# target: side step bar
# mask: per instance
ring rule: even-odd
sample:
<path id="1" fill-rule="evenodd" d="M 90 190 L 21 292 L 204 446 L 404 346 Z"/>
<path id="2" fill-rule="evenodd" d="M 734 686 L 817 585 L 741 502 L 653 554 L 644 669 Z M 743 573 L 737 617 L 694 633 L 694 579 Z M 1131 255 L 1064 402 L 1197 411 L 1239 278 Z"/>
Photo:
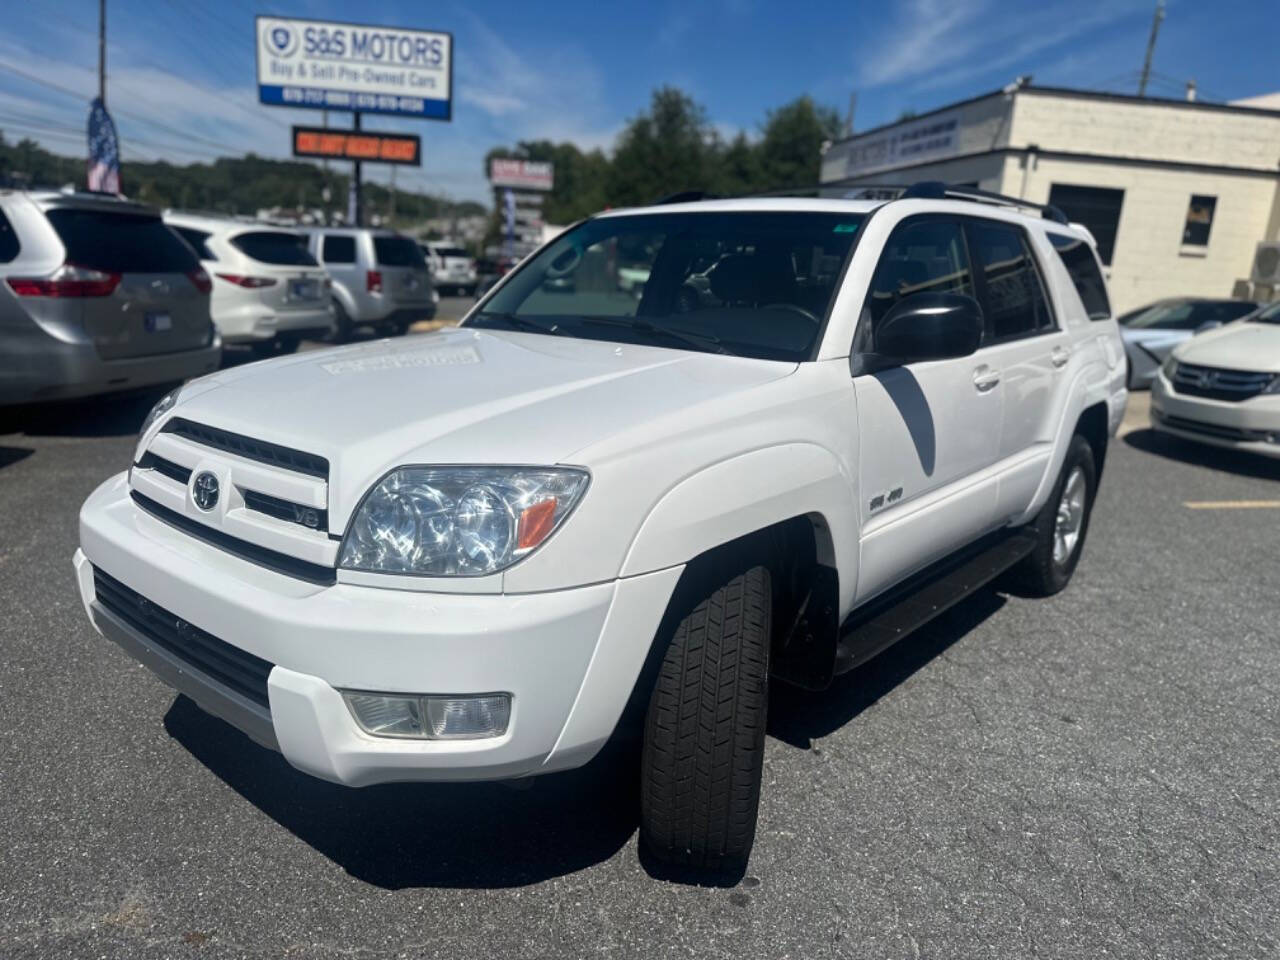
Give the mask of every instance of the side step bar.
<path id="1" fill-rule="evenodd" d="M 918 574 L 880 598 L 853 612 L 842 627 L 837 644 L 834 673 L 838 675 L 856 668 L 986 585 L 1033 551 L 1037 542 L 1033 533 L 1024 530 L 992 541 L 988 538 L 978 542 L 973 549 L 946 559 Z"/>

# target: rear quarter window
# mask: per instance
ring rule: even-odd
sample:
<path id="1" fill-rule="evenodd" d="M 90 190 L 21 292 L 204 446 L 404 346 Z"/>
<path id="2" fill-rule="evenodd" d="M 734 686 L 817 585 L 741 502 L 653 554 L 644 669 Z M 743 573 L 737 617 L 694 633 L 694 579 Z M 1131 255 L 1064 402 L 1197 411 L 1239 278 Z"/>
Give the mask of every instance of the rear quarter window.
<path id="1" fill-rule="evenodd" d="M 0 263 L 7 263 L 13 261 L 17 256 L 20 250 L 20 245 L 15 231 L 4 213 L 0 210 Z"/>
<path id="2" fill-rule="evenodd" d="M 420 247 L 410 238 L 399 236 L 375 236 L 373 240 L 376 262 L 382 266 L 405 267 L 425 267 L 425 261 Z"/>
<path id="3" fill-rule="evenodd" d="M 201 261 L 216 261 L 216 257 L 208 247 L 206 242 L 212 234 L 207 232 L 185 227 L 176 226 L 172 228 L 193 250 Z"/>
<path id="4" fill-rule="evenodd" d="M 306 238 L 300 235 L 281 231 L 257 231 L 238 234 L 230 240 L 231 245 L 250 258 L 262 263 L 274 265 L 318 266 L 317 261 L 306 248 Z"/>
<path id="5" fill-rule="evenodd" d="M 1105 284 L 1095 255 L 1089 244 L 1081 238 L 1048 231 L 1048 236 L 1055 251 L 1066 269 L 1090 319 L 1095 320 L 1105 320 L 1110 318 L 1111 310 Z"/>
<path id="6" fill-rule="evenodd" d="M 185 273 L 197 269 L 198 262 L 191 248 L 157 216 L 82 209 L 52 209 L 46 215 L 64 246 L 68 262 L 93 269 L 116 273 Z"/>

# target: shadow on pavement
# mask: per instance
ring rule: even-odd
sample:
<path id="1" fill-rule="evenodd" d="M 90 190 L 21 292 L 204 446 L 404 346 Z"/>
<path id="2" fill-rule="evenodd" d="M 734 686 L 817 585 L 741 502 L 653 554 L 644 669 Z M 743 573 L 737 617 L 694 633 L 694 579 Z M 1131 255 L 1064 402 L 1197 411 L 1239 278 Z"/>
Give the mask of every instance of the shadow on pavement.
<path id="1" fill-rule="evenodd" d="M 632 836 L 638 824 L 638 763 L 609 751 L 582 769 L 538 778 L 525 789 L 491 783 L 388 784 L 354 789 L 321 781 L 293 769 L 280 755 L 261 747 L 225 723 L 203 712 L 192 700 L 179 695 L 165 717 L 166 730 L 200 762 L 268 816 L 358 879 L 389 890 L 415 887 L 498 888 L 522 886 L 571 873 L 612 857 Z"/>
<path id="2" fill-rule="evenodd" d="M 32 455 L 35 452 L 29 448 L 5 446 L 0 445 L 0 469 L 21 461 Z"/>
<path id="3" fill-rule="evenodd" d="M 354 789 L 324 782 L 293 769 L 279 754 L 261 747 L 181 694 L 164 717 L 166 731 L 201 763 L 273 820 L 359 879 L 382 888 L 441 887 L 469 889 L 518 887 L 571 873 L 611 858 L 625 845 L 638 827 L 639 759 L 636 750 L 619 737 L 586 767 L 508 785 L 493 783 L 388 784 Z M 985 591 L 967 600 L 867 664 L 836 680 L 830 689 L 816 694 L 777 684 L 772 687 L 768 734 L 802 750 L 844 725 L 1001 608 L 1006 600 L 994 591 Z M 707 886 L 734 886 L 742 875 L 715 877 L 673 871 L 640 849 L 640 864 L 656 879 Z"/>
<path id="4" fill-rule="evenodd" d="M 1262 456 L 1188 441 L 1147 428 L 1134 431 L 1124 436 L 1124 442 L 1135 449 L 1190 465 L 1231 473 L 1250 478 L 1280 480 L 1280 459 L 1272 460 Z"/>
<path id="5" fill-rule="evenodd" d="M 33 436 L 94 438 L 136 435 L 147 414 L 161 396 L 173 387 L 169 384 L 121 395 L 109 395 L 76 400 L 0 408 L 0 434 L 17 433 Z"/>
<path id="6" fill-rule="evenodd" d="M 767 733 L 779 740 L 800 749 L 810 749 L 813 740 L 829 735 L 852 720 L 1003 607 L 1007 598 L 989 589 L 975 594 L 867 663 L 837 678 L 827 690 L 819 692 L 806 691 L 780 683 L 771 686 Z"/>

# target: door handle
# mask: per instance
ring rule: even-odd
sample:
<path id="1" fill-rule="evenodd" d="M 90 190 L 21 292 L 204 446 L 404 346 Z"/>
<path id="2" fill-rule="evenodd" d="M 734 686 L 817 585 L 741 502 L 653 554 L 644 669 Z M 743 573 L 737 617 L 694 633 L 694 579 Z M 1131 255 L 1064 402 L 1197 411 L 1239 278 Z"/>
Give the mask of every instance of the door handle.
<path id="1" fill-rule="evenodd" d="M 984 365 L 976 369 L 973 374 L 973 382 L 975 387 L 979 393 L 984 393 L 988 392 L 998 385 L 1000 381 L 1000 375 L 999 371 L 993 371 Z"/>
<path id="2" fill-rule="evenodd" d="M 1052 348 L 1051 357 L 1051 361 L 1054 367 L 1060 368 L 1066 365 L 1070 357 L 1070 351 L 1060 346 Z"/>

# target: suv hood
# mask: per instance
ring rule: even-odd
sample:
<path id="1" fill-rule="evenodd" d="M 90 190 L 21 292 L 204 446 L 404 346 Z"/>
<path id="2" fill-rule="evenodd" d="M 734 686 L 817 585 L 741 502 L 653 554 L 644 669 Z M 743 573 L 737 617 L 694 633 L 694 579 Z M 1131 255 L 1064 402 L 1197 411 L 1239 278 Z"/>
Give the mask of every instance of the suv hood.
<path id="1" fill-rule="evenodd" d="M 1280 373 L 1280 325 L 1262 322 L 1240 321 L 1197 336 L 1185 343 L 1174 352 L 1177 359 L 1190 364 L 1247 371 Z"/>
<path id="2" fill-rule="evenodd" d="M 571 464 L 576 451 L 646 421 L 787 376 L 796 370 L 796 364 L 554 336 L 461 328 L 296 355 L 225 370 L 192 384 L 173 413 L 191 420 L 326 457 L 330 463 L 330 508 L 343 515 L 374 481 L 394 467 L 406 464 Z"/>

